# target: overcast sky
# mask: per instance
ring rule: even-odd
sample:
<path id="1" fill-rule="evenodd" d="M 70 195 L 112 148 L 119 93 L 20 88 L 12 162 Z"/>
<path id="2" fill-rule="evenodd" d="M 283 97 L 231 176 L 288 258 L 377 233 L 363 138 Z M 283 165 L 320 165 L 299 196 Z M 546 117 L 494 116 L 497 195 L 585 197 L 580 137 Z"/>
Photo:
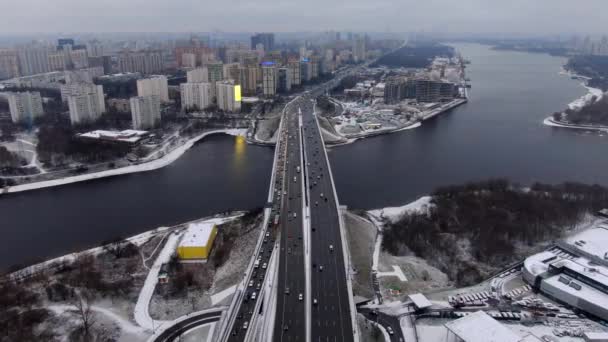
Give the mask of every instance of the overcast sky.
<path id="1" fill-rule="evenodd" d="M 531 34 L 576 33 L 608 33 L 608 0 L 361 0 L 338 1 L 334 0 L 104 0 L 1 0 L 0 10 L 0 33 L 41 32 L 180 32 L 220 30 L 225 31 L 271 31 L 280 32 L 337 30 L 406 32 L 413 31 L 467 33 L 518 33 Z"/>

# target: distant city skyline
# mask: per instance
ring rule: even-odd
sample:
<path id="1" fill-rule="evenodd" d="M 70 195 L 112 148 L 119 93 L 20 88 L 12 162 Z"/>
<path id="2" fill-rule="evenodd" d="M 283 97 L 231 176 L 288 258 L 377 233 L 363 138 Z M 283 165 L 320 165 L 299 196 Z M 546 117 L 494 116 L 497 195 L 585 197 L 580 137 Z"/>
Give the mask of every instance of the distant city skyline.
<path id="1" fill-rule="evenodd" d="M 472 34 L 486 32 L 510 34 L 536 34 L 583 33 L 598 34 L 607 31 L 602 16 L 597 14 L 608 12 L 608 2 L 601 0 L 589 0 L 578 2 L 566 0 L 542 0 L 538 1 L 518 0 L 507 1 L 463 0 L 406 1 L 386 0 L 368 1 L 354 0 L 341 4 L 333 4 L 318 0 L 300 1 L 285 1 L 269 0 L 217 2 L 190 0 L 175 2 L 156 0 L 106 0 L 97 2 L 73 0 L 25 0 L 4 3 L 0 16 L 0 32 L 4 34 L 54 32 L 192 32 L 208 31 L 243 32 L 263 31 L 286 32 L 321 31 L 332 29 L 344 31 L 406 32 L 413 31 L 463 33 Z"/>

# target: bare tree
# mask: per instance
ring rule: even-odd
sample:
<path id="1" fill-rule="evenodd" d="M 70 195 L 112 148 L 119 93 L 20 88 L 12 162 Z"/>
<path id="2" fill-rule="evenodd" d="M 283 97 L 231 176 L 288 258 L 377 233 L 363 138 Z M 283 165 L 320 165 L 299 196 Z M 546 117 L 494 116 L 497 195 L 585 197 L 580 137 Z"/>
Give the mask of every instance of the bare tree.
<path id="1" fill-rule="evenodd" d="M 91 305 L 92 299 L 92 295 L 86 290 L 82 290 L 78 292 L 78 294 L 75 303 L 76 310 L 74 310 L 78 317 L 81 321 L 82 325 L 83 336 L 85 341 L 89 340 L 91 331 L 93 327 L 96 323 L 95 316 Z"/>

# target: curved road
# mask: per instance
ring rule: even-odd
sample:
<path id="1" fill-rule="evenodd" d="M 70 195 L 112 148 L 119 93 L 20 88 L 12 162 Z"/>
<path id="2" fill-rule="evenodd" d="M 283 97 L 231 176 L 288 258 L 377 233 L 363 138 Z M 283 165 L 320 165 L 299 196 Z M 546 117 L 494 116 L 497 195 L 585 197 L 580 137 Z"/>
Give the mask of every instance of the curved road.
<path id="1" fill-rule="evenodd" d="M 188 318 L 172 326 L 164 331 L 159 335 L 152 339 L 148 342 L 172 342 L 181 335 L 191 329 L 195 327 L 219 321 L 222 311 L 215 312 L 205 313 L 199 315 Z"/>

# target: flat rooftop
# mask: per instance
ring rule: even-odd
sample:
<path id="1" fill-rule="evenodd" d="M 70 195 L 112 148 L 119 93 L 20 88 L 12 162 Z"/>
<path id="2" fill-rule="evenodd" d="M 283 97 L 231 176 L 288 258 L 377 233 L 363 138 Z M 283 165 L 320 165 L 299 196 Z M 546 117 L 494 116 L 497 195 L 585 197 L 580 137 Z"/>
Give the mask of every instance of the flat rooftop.
<path id="1" fill-rule="evenodd" d="M 179 247 L 202 247 L 207 245 L 215 224 L 211 223 L 192 223 L 188 225 L 187 231 L 184 234 L 179 244 Z"/>
<path id="2" fill-rule="evenodd" d="M 144 135 L 148 133 L 147 131 L 143 131 L 135 130 L 127 129 L 129 130 L 117 131 L 97 130 L 79 134 L 76 136 L 93 139 L 108 140 L 127 142 L 134 143 L 140 140 Z"/>
<path id="3" fill-rule="evenodd" d="M 575 279 L 573 279 L 565 275 L 558 275 L 542 280 L 549 285 L 571 295 L 585 300 L 597 306 L 604 307 L 604 308 L 608 307 L 608 296 L 604 293 Z M 561 281 L 560 278 L 563 280 L 567 279 L 571 282 L 567 284 Z"/>
<path id="4" fill-rule="evenodd" d="M 465 342 L 519 342 L 523 339 L 514 332 L 503 325 L 482 311 L 478 311 L 456 320 L 449 322 L 445 324 L 446 328 Z"/>
<path id="5" fill-rule="evenodd" d="M 568 244 L 573 248 L 597 257 L 604 260 L 608 252 L 608 225 L 602 224 L 598 224 L 596 227 L 586 230 L 564 239 L 564 242 Z"/>

